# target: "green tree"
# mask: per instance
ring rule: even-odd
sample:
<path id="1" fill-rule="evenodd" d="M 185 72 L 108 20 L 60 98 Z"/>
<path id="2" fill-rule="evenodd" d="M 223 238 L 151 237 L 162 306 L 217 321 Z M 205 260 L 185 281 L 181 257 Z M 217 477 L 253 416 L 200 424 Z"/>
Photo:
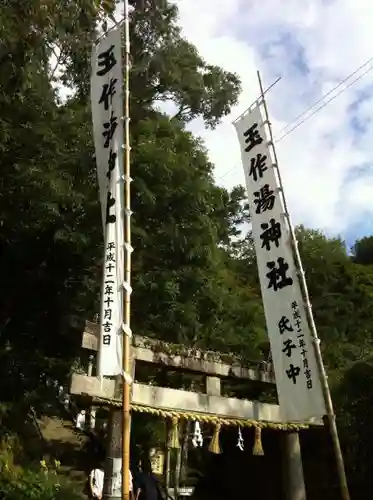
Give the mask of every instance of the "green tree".
<path id="1" fill-rule="evenodd" d="M 16 446 L 13 439 L 13 441 L 2 443 L 2 448 L 0 452 L 0 497 L 10 500 L 83 500 L 83 496 L 78 490 L 78 486 L 73 484 L 61 475 L 58 470 L 58 461 L 51 464 L 42 461 L 38 468 L 23 468 L 16 464 L 14 458 L 14 449 Z"/>
<path id="2" fill-rule="evenodd" d="M 133 1 L 134 9 L 131 15 L 131 31 L 130 35 L 132 47 L 131 52 L 134 65 L 131 74 L 131 83 L 134 118 L 141 117 L 154 104 L 166 101 L 171 101 L 177 106 L 178 110 L 174 118 L 182 123 L 186 123 L 197 117 L 202 117 L 207 125 L 213 127 L 218 123 L 221 118 L 229 113 L 231 108 L 237 101 L 240 90 L 240 82 L 237 75 L 224 71 L 220 67 L 208 65 L 199 55 L 195 47 L 182 37 L 180 28 L 177 24 L 178 18 L 178 10 L 176 5 L 168 1 L 164 1 L 155 7 L 153 2 Z"/>
<path id="3" fill-rule="evenodd" d="M 0 58 L 2 65 L 0 80 L 0 140 L 1 184 L 0 207 L 1 231 L 0 238 L 2 282 L 0 288 L 0 330 L 1 392 L 13 401 L 37 397 L 41 378 L 46 373 L 63 380 L 78 352 L 80 340 L 61 330 L 58 323 L 65 314 L 74 313 L 90 317 L 98 311 L 102 248 L 102 232 L 93 151 L 89 102 L 89 56 L 97 25 L 104 17 L 101 4 L 80 0 L 72 5 L 69 1 L 29 2 L 24 3 L 8 0 L 0 5 Z M 219 245 L 228 245 L 236 223 L 242 216 L 242 192 L 229 193 L 215 186 L 211 174 L 212 169 L 202 145 L 184 130 L 184 123 L 201 116 L 209 126 L 214 126 L 236 101 L 239 89 L 238 77 L 205 63 L 193 47 L 180 37 L 176 6 L 164 2 L 159 9 L 137 5 L 131 19 L 133 65 L 131 82 L 133 118 L 132 128 L 134 187 L 134 236 L 136 248 L 134 255 L 134 319 L 135 331 L 209 345 L 209 338 L 220 338 L 216 345 L 221 346 L 225 330 L 224 313 L 234 300 L 227 292 L 229 285 L 225 276 L 225 255 Z M 154 109 L 160 100 L 171 99 L 179 106 L 178 116 L 171 120 Z M 60 102 L 54 85 L 59 82 L 71 87 L 74 96 L 64 103 Z"/>
<path id="4" fill-rule="evenodd" d="M 337 403 L 337 411 L 338 423 L 343 441 L 345 453 L 345 458 L 352 487 L 360 487 L 371 482 L 371 469 L 373 461 L 373 456 L 371 446 L 373 438 L 371 422 L 372 422 L 373 396 L 372 384 L 373 376 L 373 366 L 371 357 L 367 357 L 366 360 L 362 361 L 356 363 L 344 373 L 335 392 L 335 403 Z"/>
<path id="5" fill-rule="evenodd" d="M 353 260 L 357 263 L 364 265 L 373 265 L 373 236 L 368 236 L 356 241 L 352 248 Z"/>
<path id="6" fill-rule="evenodd" d="M 300 227 L 297 236 L 316 322 L 323 349 L 326 362 L 331 370 L 338 369 L 348 366 L 357 359 L 362 359 L 372 344 L 371 321 L 372 323 L 371 309 L 373 286 L 373 274 L 358 264 L 354 264 L 347 253 L 345 243 L 337 238 L 328 238 L 319 231 L 310 231 Z"/>
<path id="7" fill-rule="evenodd" d="M 232 195 L 214 185 L 212 178 L 212 167 L 201 144 L 175 122 L 159 114 L 157 120 L 149 119 L 141 122 L 135 127 L 136 134 L 133 138 L 133 168 L 136 173 L 134 184 L 134 239 L 133 270 L 134 288 L 133 301 L 135 330 L 171 340 L 190 343 L 203 347 L 228 347 L 233 333 L 239 322 L 232 321 L 232 303 L 243 304 L 240 294 L 244 293 L 240 282 L 226 272 L 225 249 L 219 245 L 228 245 L 236 224 L 243 218 L 242 190 L 236 189 Z M 249 329 L 248 324 L 244 322 L 242 327 Z"/>

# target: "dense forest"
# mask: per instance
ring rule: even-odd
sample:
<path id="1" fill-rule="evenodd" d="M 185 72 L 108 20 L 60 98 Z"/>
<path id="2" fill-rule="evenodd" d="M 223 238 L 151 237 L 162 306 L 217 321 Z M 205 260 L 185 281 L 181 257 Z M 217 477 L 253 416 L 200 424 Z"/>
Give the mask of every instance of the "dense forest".
<path id="1" fill-rule="evenodd" d="M 65 383 L 78 360 L 80 341 L 62 326 L 67 315 L 74 314 L 91 320 L 98 311 L 103 237 L 92 138 L 89 90 L 91 44 L 110 6 L 88 0 L 2 0 L 0 7 L 0 330 L 0 411 L 1 421 L 0 486 L 1 498 L 79 499 L 69 483 L 55 477 L 36 470 L 41 457 L 24 458 L 18 438 L 30 416 L 30 408 L 40 412 L 54 405 L 44 381 L 49 377 Z M 194 118 L 203 118 L 206 127 L 214 128 L 237 101 L 240 93 L 240 78 L 202 60 L 195 47 L 181 36 L 175 4 L 164 0 L 155 7 L 153 1 L 131 0 L 131 110 L 133 238 L 133 265 L 132 328 L 135 333 L 198 347 L 239 353 L 244 359 L 259 359 L 266 334 L 253 246 L 250 236 L 239 231 L 250 218 L 243 187 L 238 186 L 230 192 L 214 183 L 213 170 L 203 143 L 185 129 Z M 341 239 L 328 237 L 319 231 L 298 227 L 297 234 L 323 352 L 334 397 L 351 490 L 372 491 L 373 397 L 373 236 L 357 241 L 350 250 Z M 172 100 L 179 110 L 173 117 L 159 111 L 159 102 Z M 70 90 L 70 98 L 62 100 L 58 89 L 62 85 Z"/>

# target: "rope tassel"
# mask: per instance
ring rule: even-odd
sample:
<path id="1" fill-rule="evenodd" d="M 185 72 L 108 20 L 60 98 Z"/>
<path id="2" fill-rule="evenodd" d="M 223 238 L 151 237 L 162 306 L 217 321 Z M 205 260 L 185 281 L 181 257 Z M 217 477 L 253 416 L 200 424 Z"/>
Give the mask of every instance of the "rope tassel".
<path id="1" fill-rule="evenodd" d="M 219 441 L 219 436 L 221 427 L 221 423 L 215 423 L 214 433 L 209 446 L 209 451 L 216 454 L 220 454 L 221 453 Z"/>
<path id="2" fill-rule="evenodd" d="M 257 427 L 256 425 L 255 430 L 255 436 L 253 450 L 253 455 L 258 456 L 263 456 L 264 454 L 263 445 L 262 447 L 261 431 L 261 427 Z"/>
<path id="3" fill-rule="evenodd" d="M 178 419 L 177 417 L 172 417 L 172 422 L 171 429 L 169 435 L 168 447 L 171 448 L 180 448 L 179 438 Z"/>

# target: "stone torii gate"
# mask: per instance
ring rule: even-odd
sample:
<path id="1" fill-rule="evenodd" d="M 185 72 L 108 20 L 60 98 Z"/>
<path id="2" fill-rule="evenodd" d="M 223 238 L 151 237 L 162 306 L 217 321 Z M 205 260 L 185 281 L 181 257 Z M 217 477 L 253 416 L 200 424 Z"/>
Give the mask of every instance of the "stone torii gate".
<path id="1" fill-rule="evenodd" d="M 152 409 L 167 412 L 216 417 L 223 419 L 237 419 L 243 422 L 257 422 L 259 426 L 270 425 L 281 430 L 285 430 L 283 451 L 284 457 L 283 479 L 286 500 L 306 500 L 306 495 L 298 430 L 301 426 L 292 425 L 288 426 L 281 419 L 278 405 L 221 396 L 221 381 L 225 379 L 234 379 L 249 385 L 265 388 L 274 387 L 275 381 L 272 375 L 267 369 L 264 363 L 253 363 L 249 366 L 243 366 L 236 360 L 226 361 L 227 355 L 214 352 L 193 351 L 185 347 L 168 344 L 135 335 L 131 354 L 133 379 L 132 392 L 132 408 Z M 89 398 L 95 406 L 104 405 L 116 408 L 112 415 L 111 456 L 121 457 L 121 424 L 120 392 L 114 379 L 105 378 L 101 380 L 95 375 L 91 364 L 86 374 L 73 373 L 69 392 L 73 395 Z M 136 365 L 140 363 L 158 365 L 170 370 L 197 374 L 205 376 L 205 394 L 195 392 L 149 385 L 136 382 Z M 86 321 L 75 320 L 72 326 L 82 332 L 82 348 L 91 351 L 91 360 L 99 349 L 99 325 Z"/>

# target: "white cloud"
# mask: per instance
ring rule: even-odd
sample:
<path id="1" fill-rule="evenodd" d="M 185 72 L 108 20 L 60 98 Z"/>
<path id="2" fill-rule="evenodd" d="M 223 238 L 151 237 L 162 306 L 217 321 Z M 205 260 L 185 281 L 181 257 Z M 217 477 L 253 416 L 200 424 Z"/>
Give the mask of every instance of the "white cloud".
<path id="1" fill-rule="evenodd" d="M 216 178 L 219 183 L 229 188 L 244 181 L 238 142 L 231 122 L 258 97 L 256 70 L 260 70 L 267 86 L 280 76 L 281 80 L 268 95 L 268 103 L 276 137 L 284 126 L 373 55 L 373 34 L 370 21 L 373 16 L 373 5 L 366 0 L 255 0 L 249 3 L 242 0 L 176 0 L 184 34 L 198 49 L 205 60 L 239 74 L 242 80 L 243 91 L 238 105 L 215 131 L 205 130 L 200 120 L 191 125 L 193 132 L 203 137 L 209 150 L 210 157 L 216 167 Z M 373 165 L 373 149 L 370 145 L 373 134 L 373 71 L 344 92 L 307 122 L 278 143 L 277 150 L 286 193 L 294 222 L 323 229 L 330 233 L 351 234 L 351 229 L 364 217 L 371 218 L 373 231 L 373 173 L 368 167 L 368 173 L 358 175 L 362 165 Z M 358 135 L 352 125 L 352 117 L 364 130 Z M 357 105 L 362 91 L 366 93 L 364 101 Z M 305 72 L 300 71 L 299 64 L 303 64 Z"/>

